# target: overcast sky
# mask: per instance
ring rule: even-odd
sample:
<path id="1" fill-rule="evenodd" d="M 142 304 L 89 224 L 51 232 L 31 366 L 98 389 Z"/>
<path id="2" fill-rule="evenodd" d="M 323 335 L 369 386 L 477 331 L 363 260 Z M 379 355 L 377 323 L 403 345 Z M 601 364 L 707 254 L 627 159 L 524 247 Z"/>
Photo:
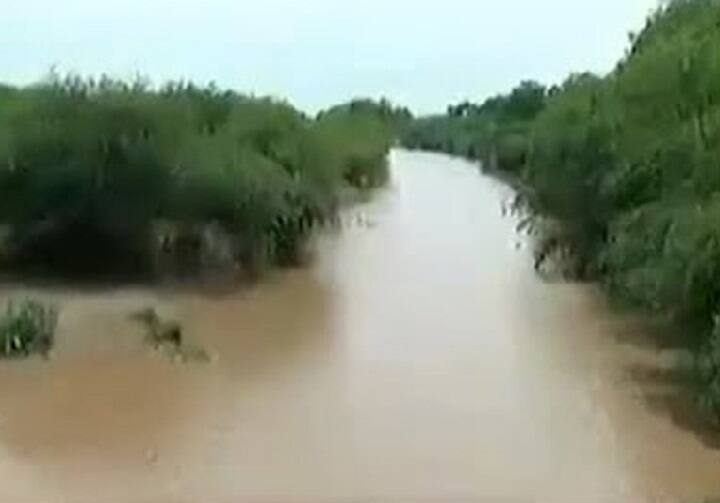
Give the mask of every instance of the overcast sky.
<path id="1" fill-rule="evenodd" d="M 357 96 L 386 96 L 419 112 L 441 111 L 447 103 L 465 99 L 478 100 L 508 89 L 524 77 L 547 82 L 557 82 L 571 71 L 588 70 L 607 72 L 625 49 L 628 30 L 639 28 L 656 0 L 171 0 L 3 0 L 0 9 L 0 81 L 23 84 L 37 80 L 54 64 L 61 70 L 128 76 L 139 71 L 156 82 L 170 78 L 191 78 L 199 82 L 216 81 L 220 86 L 288 98 L 301 108 L 310 111 Z"/>

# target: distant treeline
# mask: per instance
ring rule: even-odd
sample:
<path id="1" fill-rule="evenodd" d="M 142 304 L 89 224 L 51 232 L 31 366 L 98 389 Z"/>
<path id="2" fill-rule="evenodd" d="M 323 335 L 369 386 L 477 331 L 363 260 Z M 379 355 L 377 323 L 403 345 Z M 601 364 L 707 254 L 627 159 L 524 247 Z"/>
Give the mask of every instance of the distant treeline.
<path id="1" fill-rule="evenodd" d="M 478 105 L 466 103 L 450 107 L 446 115 L 419 119 L 406 131 L 404 143 L 411 147 L 448 152 L 481 160 L 486 168 L 507 174 L 519 186 L 521 204 L 529 216 L 528 225 L 538 234 L 537 265 L 551 255 L 561 253 L 575 276 L 600 281 L 616 299 L 621 299 L 668 318 L 682 330 L 689 345 L 698 351 L 698 368 L 704 391 L 703 406 L 720 418 L 720 0 L 674 0 L 650 15 L 641 33 L 631 35 L 626 55 L 609 75 L 575 74 L 557 87 L 548 88 L 528 81 L 511 92 Z"/>
<path id="2" fill-rule="evenodd" d="M 204 256 L 250 268 L 294 261 L 311 227 L 333 218 L 345 188 L 365 188 L 381 185 L 387 177 L 386 155 L 400 123 L 409 121 L 409 112 L 381 101 L 358 100 L 309 117 L 284 102 L 178 81 L 154 88 L 141 79 L 122 81 L 104 77 L 97 79 L 52 74 L 37 85 L 21 88 L 0 85 L 0 263 L 12 268 L 39 265 L 51 271 L 90 272 L 108 271 L 151 272 L 161 263 L 182 259 L 196 264 Z"/>

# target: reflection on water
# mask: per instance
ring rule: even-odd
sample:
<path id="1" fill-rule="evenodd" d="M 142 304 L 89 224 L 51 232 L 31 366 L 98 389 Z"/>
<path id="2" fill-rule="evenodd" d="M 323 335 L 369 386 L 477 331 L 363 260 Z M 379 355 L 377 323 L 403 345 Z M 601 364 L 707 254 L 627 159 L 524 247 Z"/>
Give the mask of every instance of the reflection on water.
<path id="1" fill-rule="evenodd" d="M 5 363 L 0 368 L 0 501 L 156 502 L 199 501 L 296 502 L 375 501 L 379 502 L 520 501 L 586 502 L 685 501 L 720 493 L 720 457 L 717 450 L 642 398 L 657 388 L 668 355 L 648 346 L 618 343 L 617 333 L 632 339 L 635 326 L 610 316 L 591 288 L 574 285 L 548 285 L 538 281 L 512 222 L 500 209 L 510 190 L 463 162 L 440 156 L 396 151 L 392 156 L 393 185 L 369 203 L 351 210 L 345 220 L 362 223 L 318 238 L 315 264 L 306 269 L 275 273 L 257 287 L 213 296 L 182 290 L 127 287 L 105 290 L 4 286 L 0 298 L 30 293 L 54 300 L 63 308 L 57 349 L 51 362 Z M 141 330 L 127 315 L 150 304 L 180 320 L 189 338 L 219 357 L 213 363 L 176 365 L 143 346 Z"/>

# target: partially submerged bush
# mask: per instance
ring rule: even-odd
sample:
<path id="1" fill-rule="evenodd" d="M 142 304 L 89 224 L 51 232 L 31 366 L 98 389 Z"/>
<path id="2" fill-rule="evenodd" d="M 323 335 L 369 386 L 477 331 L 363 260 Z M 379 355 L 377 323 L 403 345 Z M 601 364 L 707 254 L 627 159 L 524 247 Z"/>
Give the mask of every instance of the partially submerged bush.
<path id="1" fill-rule="evenodd" d="M 164 345 L 169 345 L 175 347 L 180 347 L 183 342 L 183 338 L 182 329 L 179 323 L 173 320 L 165 320 L 160 317 L 154 308 L 149 307 L 143 309 L 132 315 L 132 318 L 142 324 L 146 330 L 146 338 L 147 342 L 156 347 L 160 347 Z"/>
<path id="2" fill-rule="evenodd" d="M 53 306 L 49 306 L 33 300 L 27 300 L 19 303 L 12 302 L 8 303 L 5 314 L 0 320 L 0 356 L 7 358 L 20 358 L 27 357 L 33 354 L 40 354 L 47 356 L 54 343 L 54 336 L 58 319 L 58 310 Z"/>
<path id="3" fill-rule="evenodd" d="M 720 424 L 720 315 L 716 315 L 714 319 L 714 326 L 709 338 L 707 345 L 700 353 L 697 361 L 702 387 L 701 393 L 699 399 L 701 407 L 708 415 Z"/>
<path id="4" fill-rule="evenodd" d="M 153 307 L 146 307 L 133 314 L 131 318 L 143 325 L 146 331 L 145 340 L 147 344 L 169 356 L 175 361 L 184 362 L 190 361 L 201 362 L 210 362 L 210 356 L 203 348 L 189 344 L 183 333 L 181 324 L 174 320 L 162 318 Z"/>

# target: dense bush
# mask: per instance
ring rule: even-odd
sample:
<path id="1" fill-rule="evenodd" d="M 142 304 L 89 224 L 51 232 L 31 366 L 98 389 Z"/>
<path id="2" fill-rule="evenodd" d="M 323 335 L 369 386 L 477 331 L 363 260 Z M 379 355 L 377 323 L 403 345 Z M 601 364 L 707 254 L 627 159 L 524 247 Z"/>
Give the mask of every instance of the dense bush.
<path id="1" fill-rule="evenodd" d="M 28 300 L 17 304 L 10 302 L 7 307 L 5 315 L 0 320 L 0 357 L 9 358 L 20 358 L 27 357 L 34 353 L 47 355 L 54 342 L 54 335 L 58 319 L 58 312 L 54 307 L 45 305 L 36 301 Z"/>
<path id="2" fill-rule="evenodd" d="M 394 107 L 384 100 L 377 103 L 369 100 L 356 100 L 349 103 L 333 107 L 319 114 L 316 123 L 316 132 L 323 143 L 338 156 L 335 161 L 343 166 L 343 178 L 353 186 L 364 188 L 381 185 L 386 182 L 388 175 L 385 153 L 389 150 L 398 132 L 410 122 L 411 116 L 407 109 Z"/>
<path id="3" fill-rule="evenodd" d="M 158 241 L 171 250 L 178 242 L 198 244 L 204 224 L 220 225 L 232 246 L 232 254 L 244 265 L 291 261 L 311 227 L 334 214 L 342 188 L 348 184 L 367 187 L 383 182 L 388 173 L 384 161 L 394 127 L 391 118 L 380 113 L 382 107 L 371 102 L 359 112 L 354 106 L 337 107 L 314 121 L 284 102 L 245 96 L 211 86 L 201 88 L 189 83 L 170 83 L 156 90 L 140 79 L 133 82 L 52 75 L 40 84 L 26 89 L 0 88 L 0 225 L 11 229 L 4 255 L 13 263 L 41 264 L 53 270 L 150 270 Z M 159 222 L 172 231 L 166 236 L 156 236 Z"/>
<path id="4" fill-rule="evenodd" d="M 631 46 L 614 71 L 604 77 L 585 74 L 573 75 L 558 87 L 534 94 L 533 106 L 520 106 L 529 120 L 523 121 L 493 111 L 497 103 L 515 103 L 523 88 L 480 105 L 454 106 L 446 117 L 423 120 L 411 128 L 406 143 L 468 155 L 468 145 L 479 144 L 474 150 L 490 167 L 512 174 L 520 190 L 521 201 L 540 233 L 538 255 L 541 262 L 555 248 L 571 254 L 576 275 L 601 281 L 612 295 L 667 318 L 685 331 L 687 344 L 700 352 L 707 393 L 702 401 L 720 417 L 720 392 L 717 315 L 720 310 L 720 57 L 720 0 L 673 0 L 650 16 L 643 31 L 631 37 Z M 560 225 L 542 225 L 549 221 Z"/>

